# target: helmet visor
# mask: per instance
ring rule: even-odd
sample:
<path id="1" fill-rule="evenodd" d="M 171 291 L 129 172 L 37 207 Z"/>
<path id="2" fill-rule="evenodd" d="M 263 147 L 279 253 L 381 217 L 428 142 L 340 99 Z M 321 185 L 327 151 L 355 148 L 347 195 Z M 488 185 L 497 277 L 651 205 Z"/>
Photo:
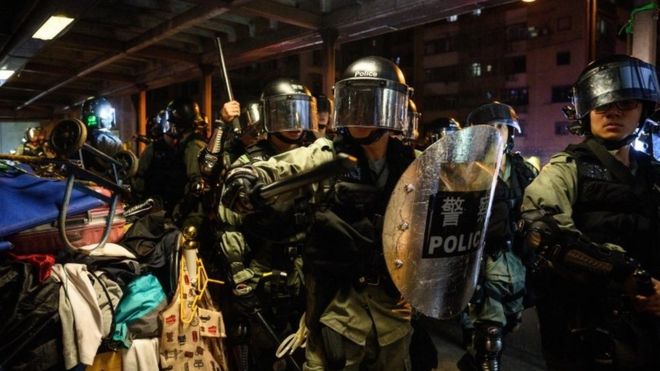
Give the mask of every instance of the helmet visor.
<path id="1" fill-rule="evenodd" d="M 304 95 L 285 95 L 267 98 L 264 102 L 264 112 L 265 110 L 264 121 L 265 127 L 268 132 L 297 131 L 302 130 L 317 130 L 317 118 L 315 101 L 308 96 Z"/>
<path id="2" fill-rule="evenodd" d="M 357 79 L 355 80 L 346 80 L 338 82 L 335 87 L 335 127 L 348 127 L 379 128 L 405 132 L 408 127 L 408 109 L 409 89 L 404 85 L 381 79 Z"/>
<path id="3" fill-rule="evenodd" d="M 660 101 L 660 96 L 658 90 L 658 81 L 656 71 L 654 66 L 644 62 L 631 60 L 610 63 L 593 70 L 583 76 L 572 89 L 572 98 L 578 118 L 583 118 L 594 108 L 622 100 L 639 100 L 655 102 Z"/>
<path id="4" fill-rule="evenodd" d="M 421 113 L 415 112 L 409 112 L 409 123 L 407 128 L 405 132 L 405 138 L 409 140 L 416 140 L 419 135 L 419 120 L 421 116 Z"/>
<path id="5" fill-rule="evenodd" d="M 260 102 L 248 102 L 245 107 L 240 121 L 241 125 L 242 133 L 252 132 L 258 135 L 262 133 L 264 129 L 263 126 L 263 116 L 261 110 L 262 106 Z"/>

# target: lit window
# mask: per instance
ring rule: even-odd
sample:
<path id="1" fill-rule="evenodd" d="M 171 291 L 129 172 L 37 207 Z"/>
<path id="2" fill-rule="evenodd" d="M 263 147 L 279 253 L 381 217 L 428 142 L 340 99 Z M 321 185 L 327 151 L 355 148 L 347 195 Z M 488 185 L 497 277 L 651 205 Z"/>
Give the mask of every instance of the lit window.
<path id="1" fill-rule="evenodd" d="M 481 76 L 481 64 L 479 63 L 472 63 L 471 68 L 471 73 L 473 77 L 477 77 Z"/>

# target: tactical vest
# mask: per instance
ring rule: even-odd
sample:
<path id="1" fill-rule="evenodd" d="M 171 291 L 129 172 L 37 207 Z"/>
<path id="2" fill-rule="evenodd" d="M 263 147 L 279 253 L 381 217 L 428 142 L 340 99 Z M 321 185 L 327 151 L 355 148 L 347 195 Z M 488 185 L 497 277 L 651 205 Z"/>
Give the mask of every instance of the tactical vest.
<path id="1" fill-rule="evenodd" d="M 660 225 L 659 221 L 660 209 L 660 164 L 644 154 L 631 150 L 631 163 L 635 163 L 637 168 L 634 176 L 623 164 L 615 160 L 608 165 L 601 162 L 585 142 L 580 144 L 569 146 L 566 151 L 576 161 L 578 185 L 577 199 L 573 207 L 573 219 L 577 228 L 594 241 L 600 243 L 608 242 L 622 246 L 631 256 L 639 260 L 645 268 L 657 276 L 660 271 Z"/>
<path id="2" fill-rule="evenodd" d="M 168 214 L 171 214 L 176 204 L 183 198 L 185 191 L 185 187 L 188 181 L 187 176 L 187 168 L 184 159 L 184 153 L 186 145 L 192 140 L 197 139 L 204 140 L 201 136 L 194 134 L 188 137 L 174 148 L 169 145 L 163 140 L 155 141 L 153 147 L 153 157 L 145 176 L 145 191 L 147 196 L 159 196 L 163 201 L 164 207 Z"/>
<path id="3" fill-rule="evenodd" d="M 516 223 L 520 218 L 520 208 L 523 198 L 524 190 L 532 181 L 536 177 L 537 173 L 523 158 L 518 152 L 511 154 L 507 154 L 507 162 L 511 167 L 510 184 L 507 184 L 500 176 L 498 178 L 493 201 L 491 215 L 489 222 L 485 248 L 487 253 L 494 253 L 501 250 L 512 248 L 515 242 Z"/>
<path id="4" fill-rule="evenodd" d="M 105 130 L 90 130 L 87 139 L 88 144 L 100 151 L 111 157 L 123 149 L 121 140 L 110 132 Z M 111 164 L 108 162 L 100 158 L 85 151 L 82 151 L 83 159 L 85 166 L 90 169 L 100 172 L 104 172 L 111 168 Z"/>
<path id="5" fill-rule="evenodd" d="M 368 257 L 367 269 L 382 270 L 381 274 L 388 276 L 382 256 L 382 243 L 381 238 L 383 223 L 383 218 L 391 195 L 400 177 L 415 158 L 414 149 L 405 145 L 397 139 L 390 138 L 387 146 L 386 161 L 388 176 L 385 186 L 380 189 L 376 187 L 377 176 L 372 173 L 361 146 L 340 135 L 334 141 L 335 153 L 343 152 L 359 158 L 357 167 L 337 178 L 329 196 L 329 209 L 366 238 L 374 242 Z M 374 272 L 364 272 L 368 274 Z"/>
<path id="6" fill-rule="evenodd" d="M 593 241 L 615 243 L 623 247 L 657 278 L 659 273 L 658 244 L 658 182 L 660 178 L 659 164 L 648 157 L 636 151 L 631 151 L 631 163 L 636 163 L 637 169 L 635 175 L 601 146 L 597 154 L 589 147 L 593 145 L 588 140 L 577 145 L 569 145 L 565 151 L 569 156 L 568 161 L 575 161 L 577 169 L 577 198 L 573 205 L 572 218 L 577 228 Z M 655 364 L 658 336 L 653 333 L 655 325 L 646 318 L 638 315 L 625 300 L 626 296 L 608 290 L 607 278 L 603 278 L 602 285 L 586 287 L 580 283 L 559 275 L 539 276 L 538 283 L 543 292 L 537 303 L 541 332 L 545 350 L 554 357 L 569 357 L 575 362 L 580 360 L 582 369 L 592 369 L 596 363 L 602 370 L 619 369 L 617 364 L 607 368 L 601 368 L 616 355 L 623 344 L 642 353 L 635 356 L 635 361 Z M 606 164 L 598 158 L 606 159 Z"/>
<path id="7" fill-rule="evenodd" d="M 243 220 L 242 231 L 249 245 L 257 247 L 254 258 L 266 262 L 275 269 L 285 270 L 290 269 L 294 258 L 301 254 L 302 244 L 292 239 L 307 225 L 298 225 L 296 218 L 297 210 L 293 209 L 281 212 L 270 209 L 260 210 L 255 213 L 245 216 Z M 265 161 L 278 154 L 269 140 L 261 140 L 252 146 L 248 147 L 246 151 L 251 163 L 259 161 Z"/>
<path id="8" fill-rule="evenodd" d="M 246 151 L 251 162 L 264 161 L 277 154 L 276 150 L 268 140 L 262 139 L 253 145 L 247 148 Z"/>

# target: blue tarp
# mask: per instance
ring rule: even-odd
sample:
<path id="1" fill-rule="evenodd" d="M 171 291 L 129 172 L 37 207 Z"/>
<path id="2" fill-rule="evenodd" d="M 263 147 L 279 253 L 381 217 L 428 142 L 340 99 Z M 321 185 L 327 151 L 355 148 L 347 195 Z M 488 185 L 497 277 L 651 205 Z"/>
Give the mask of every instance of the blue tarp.
<path id="1" fill-rule="evenodd" d="M 67 181 L 42 178 L 30 174 L 10 172 L 0 172 L 0 238 L 46 223 L 54 222 L 58 217 L 64 196 Z M 104 204 L 102 200 L 85 194 L 74 187 L 67 215 L 74 215 L 100 206 Z"/>

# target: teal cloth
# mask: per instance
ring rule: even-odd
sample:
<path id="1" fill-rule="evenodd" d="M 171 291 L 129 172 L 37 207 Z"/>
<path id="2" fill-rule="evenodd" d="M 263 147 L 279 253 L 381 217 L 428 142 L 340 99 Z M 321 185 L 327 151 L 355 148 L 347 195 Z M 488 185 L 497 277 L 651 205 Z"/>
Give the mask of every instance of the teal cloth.
<path id="1" fill-rule="evenodd" d="M 160 310 L 163 304 L 166 300 L 166 296 L 160 283 L 156 277 L 150 273 L 139 277 L 128 284 L 121 300 L 115 312 L 115 330 L 113 334 L 113 340 L 122 344 L 127 348 L 130 348 L 131 342 L 129 335 L 129 324 L 142 318 L 150 314 L 155 310 Z"/>

